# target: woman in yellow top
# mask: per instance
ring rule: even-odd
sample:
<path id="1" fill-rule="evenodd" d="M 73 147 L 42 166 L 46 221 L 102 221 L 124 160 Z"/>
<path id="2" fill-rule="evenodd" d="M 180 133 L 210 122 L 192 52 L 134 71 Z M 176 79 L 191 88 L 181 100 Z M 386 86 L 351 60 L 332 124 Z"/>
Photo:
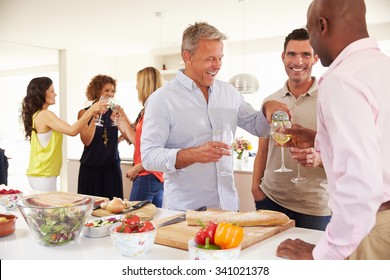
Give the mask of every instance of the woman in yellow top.
<path id="1" fill-rule="evenodd" d="M 59 175 L 62 164 L 62 135 L 64 134 L 72 136 L 76 136 L 82 129 L 94 114 L 98 115 L 101 112 L 107 110 L 107 104 L 100 102 L 96 103 L 87 111 L 85 115 L 72 125 L 70 125 L 56 116 L 52 111 L 48 110 L 49 106 L 55 104 L 55 98 L 57 95 L 54 90 L 53 81 L 47 77 L 39 77 L 31 80 L 27 88 L 27 94 L 23 100 L 22 107 L 22 115 L 25 131 L 25 137 L 31 142 L 29 166 L 28 165 L 27 174 L 30 185 L 34 190 L 49 191 L 57 191 L 56 179 Z"/>

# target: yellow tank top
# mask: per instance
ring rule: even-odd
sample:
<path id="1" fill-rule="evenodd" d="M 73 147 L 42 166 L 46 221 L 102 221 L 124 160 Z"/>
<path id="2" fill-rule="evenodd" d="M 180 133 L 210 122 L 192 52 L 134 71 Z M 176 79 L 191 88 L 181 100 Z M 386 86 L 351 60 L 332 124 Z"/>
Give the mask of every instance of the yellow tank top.
<path id="1" fill-rule="evenodd" d="M 59 176 L 62 164 L 62 143 L 63 135 L 53 129 L 52 132 L 49 143 L 46 147 L 42 147 L 39 142 L 36 132 L 33 130 L 31 134 L 31 140 L 30 153 L 29 166 L 27 170 L 27 176 L 44 177 Z M 33 127 L 35 127 L 34 122 L 35 118 L 39 111 L 33 115 Z"/>

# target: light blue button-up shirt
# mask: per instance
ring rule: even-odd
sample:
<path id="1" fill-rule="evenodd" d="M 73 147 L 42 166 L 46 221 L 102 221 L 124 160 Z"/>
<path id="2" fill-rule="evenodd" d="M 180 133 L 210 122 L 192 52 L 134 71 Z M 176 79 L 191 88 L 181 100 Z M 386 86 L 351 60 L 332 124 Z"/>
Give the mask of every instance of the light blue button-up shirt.
<path id="1" fill-rule="evenodd" d="M 212 130 L 230 125 L 234 135 L 237 126 L 257 136 L 266 136 L 269 131 L 269 126 L 263 113 L 255 110 L 231 84 L 216 80 L 209 89 L 208 104 L 203 94 L 193 81 L 183 73 L 183 70 L 179 70 L 175 78 L 159 89 L 149 97 L 145 105 L 145 112 L 143 128 L 141 139 L 141 154 L 143 166 L 147 170 L 164 171 L 164 194 L 163 207 L 170 209 L 181 210 L 194 209 L 204 205 L 208 207 L 237 211 L 239 207 L 239 200 L 233 176 L 217 176 L 217 163 L 196 163 L 181 169 L 175 169 L 177 151 L 181 149 L 199 146 L 209 141 L 213 141 Z M 227 157 L 229 167 L 233 175 L 233 163 L 232 156 Z"/>

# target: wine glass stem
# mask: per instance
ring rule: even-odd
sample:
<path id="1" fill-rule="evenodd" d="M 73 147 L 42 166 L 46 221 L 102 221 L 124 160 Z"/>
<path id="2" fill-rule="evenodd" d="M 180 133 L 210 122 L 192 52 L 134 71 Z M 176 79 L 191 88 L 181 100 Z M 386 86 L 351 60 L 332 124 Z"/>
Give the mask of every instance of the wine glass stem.
<path id="1" fill-rule="evenodd" d="M 102 114 L 101 112 L 98 119 L 99 124 L 101 122 Z"/>
<path id="2" fill-rule="evenodd" d="M 285 147 L 281 146 L 281 167 L 284 168 L 285 168 L 285 164 L 284 153 L 284 148 Z"/>
<path id="3" fill-rule="evenodd" d="M 300 165 L 298 162 L 297 169 L 297 178 L 301 178 L 300 173 Z"/>

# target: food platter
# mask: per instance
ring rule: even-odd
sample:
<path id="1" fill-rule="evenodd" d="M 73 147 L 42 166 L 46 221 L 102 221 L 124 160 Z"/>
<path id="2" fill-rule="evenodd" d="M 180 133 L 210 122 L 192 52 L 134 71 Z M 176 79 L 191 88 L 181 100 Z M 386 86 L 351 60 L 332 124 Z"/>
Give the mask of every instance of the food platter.
<path id="1" fill-rule="evenodd" d="M 153 219 L 156 214 L 157 210 L 157 209 L 155 205 L 151 203 L 149 203 L 141 208 L 133 211 L 131 213 L 138 215 L 142 221 L 149 221 Z M 95 209 L 97 210 L 93 210 L 91 215 L 95 217 L 105 217 L 114 215 L 116 214 L 111 212 L 104 209 Z M 141 201 L 130 201 L 131 206 L 140 202 Z M 122 213 L 117 213 L 124 215 L 123 211 Z"/>
<path id="2" fill-rule="evenodd" d="M 96 238 L 104 237 L 110 235 L 110 231 L 109 230 L 112 225 L 116 223 L 120 222 L 123 217 L 123 215 L 111 215 L 113 216 L 108 216 L 100 218 L 96 218 L 89 220 L 83 225 L 82 234 L 87 237 Z"/>

